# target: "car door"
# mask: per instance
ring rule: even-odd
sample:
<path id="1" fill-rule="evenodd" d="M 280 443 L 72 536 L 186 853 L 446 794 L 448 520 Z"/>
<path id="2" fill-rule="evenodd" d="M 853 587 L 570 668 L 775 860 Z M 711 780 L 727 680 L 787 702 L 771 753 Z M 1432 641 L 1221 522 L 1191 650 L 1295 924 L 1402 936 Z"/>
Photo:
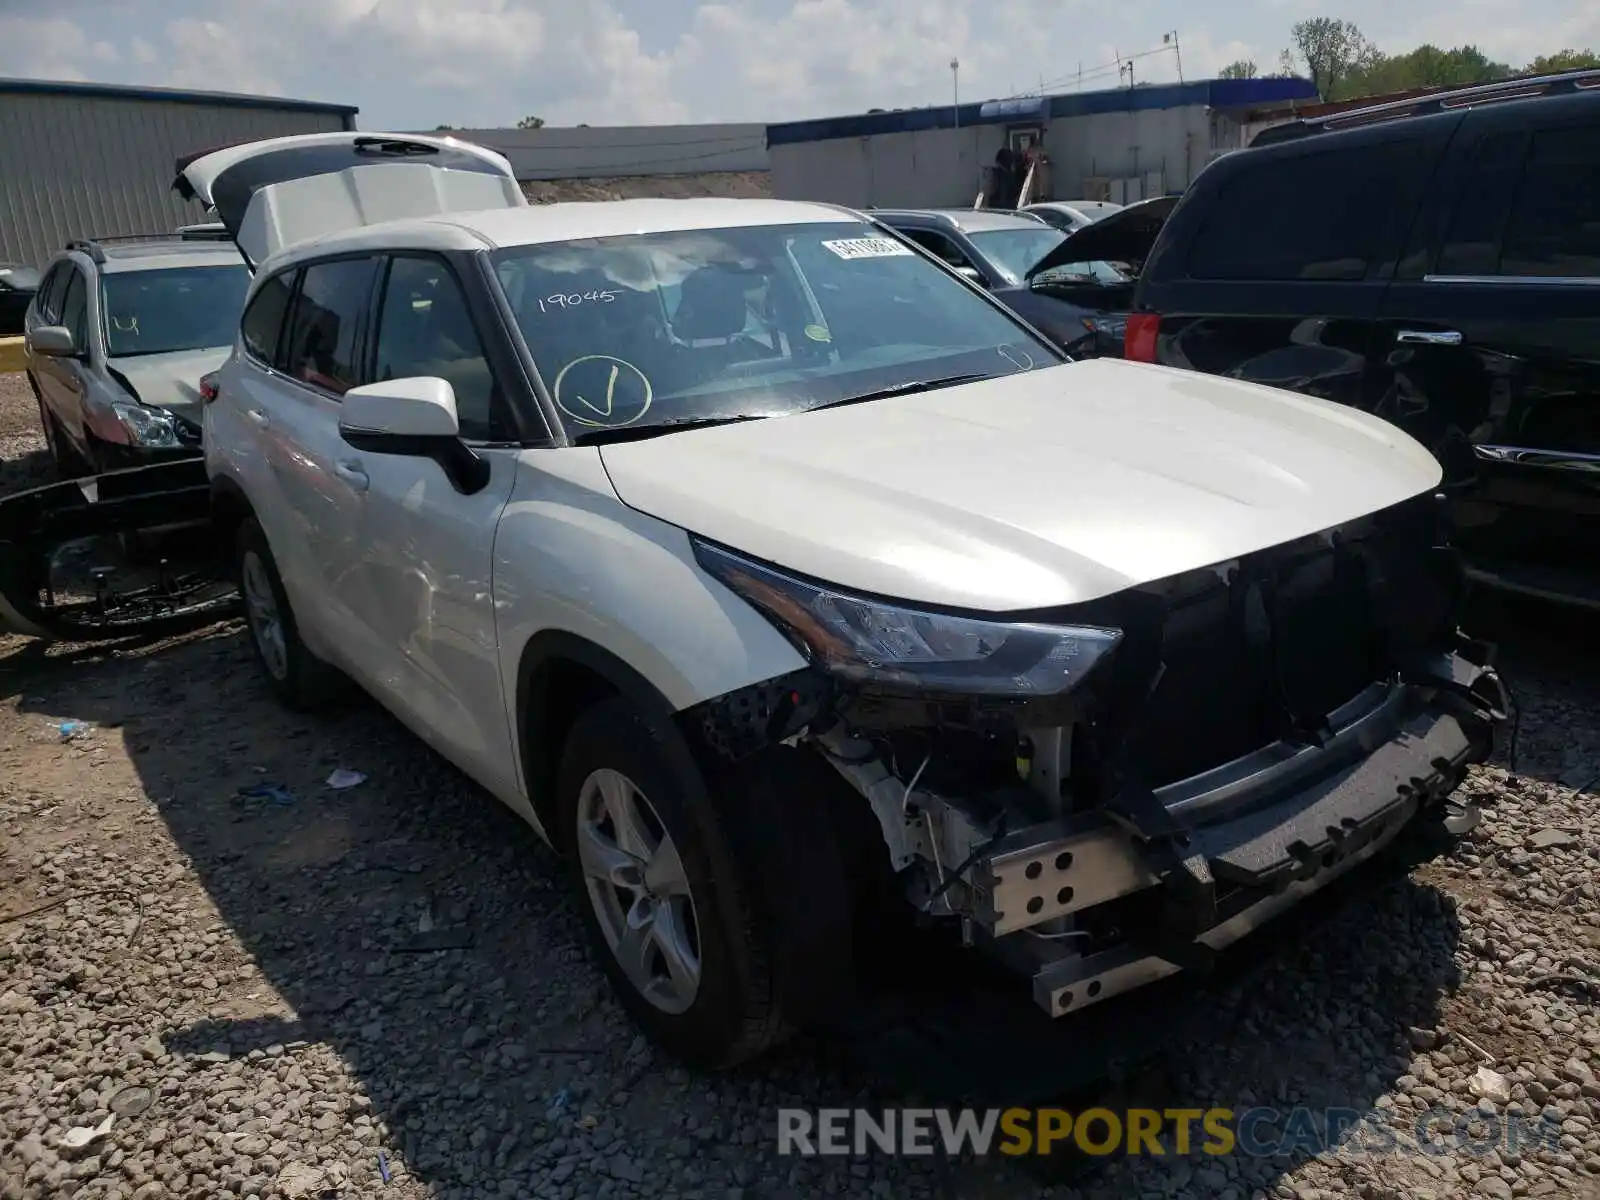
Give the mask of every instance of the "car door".
<path id="1" fill-rule="evenodd" d="M 377 454 L 340 446 L 334 467 L 355 498 L 357 553 L 350 556 L 354 574 L 344 581 L 355 618 L 365 628 L 376 657 L 369 673 L 381 701 L 459 766 L 504 795 L 518 790 L 501 684 L 491 577 L 495 532 L 515 481 L 517 447 L 511 442 L 501 378 L 506 372 L 486 350 L 497 317 L 481 293 L 475 306 L 454 267 L 441 256 L 420 253 L 393 255 L 381 280 L 370 357 L 373 382 L 416 377 L 444 378 L 454 390 L 463 438 L 491 466 L 488 485 L 469 494 L 457 489 L 437 463 L 425 457 Z"/>
<path id="2" fill-rule="evenodd" d="M 1600 96 L 1577 96 L 1482 108 L 1469 115 L 1435 191 L 1439 201 L 1413 239 L 1414 248 L 1385 298 L 1381 324 L 1388 376 L 1387 415 L 1416 431 L 1444 462 L 1454 496 L 1460 545 L 1478 554 L 1560 566 L 1593 566 L 1600 523 L 1600 257 Z"/>
<path id="3" fill-rule="evenodd" d="M 1160 363 L 1251 381 L 1370 409 L 1383 393 L 1379 381 L 1369 375 L 1369 364 L 1379 352 L 1376 327 L 1385 287 L 1450 129 L 1432 124 L 1406 132 L 1381 128 L 1308 137 L 1298 142 L 1240 154 L 1237 166 L 1221 171 L 1221 183 L 1177 206 L 1139 285 L 1139 326 L 1158 319 Z"/>
<path id="4" fill-rule="evenodd" d="M 252 428 L 269 483 L 267 503 L 251 498 L 272 526 L 265 529 L 303 636 L 316 651 L 359 676 L 378 659 L 372 630 L 355 617 L 350 601 L 351 583 L 364 550 L 359 538 L 360 492 L 340 465 L 345 450 L 338 431 L 341 395 L 360 380 L 364 343 L 380 258 L 368 255 L 308 262 L 300 268 L 276 369 L 244 373 L 237 405 Z"/>
<path id="5" fill-rule="evenodd" d="M 79 357 L 32 356 L 37 381 L 43 398 L 57 424 L 57 428 L 80 455 L 87 455 L 85 404 L 88 392 L 88 278 L 81 267 L 67 259 L 60 265 L 63 275 L 56 293 L 59 297 L 50 313 L 50 323 L 65 326 L 72 334 Z"/>

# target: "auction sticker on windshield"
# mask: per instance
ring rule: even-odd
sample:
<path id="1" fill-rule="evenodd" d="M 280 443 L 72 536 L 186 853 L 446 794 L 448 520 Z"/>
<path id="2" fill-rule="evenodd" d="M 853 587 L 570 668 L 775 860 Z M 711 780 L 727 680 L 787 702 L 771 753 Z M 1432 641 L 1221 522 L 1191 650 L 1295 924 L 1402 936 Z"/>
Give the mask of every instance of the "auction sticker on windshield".
<path id="1" fill-rule="evenodd" d="M 842 259 L 851 259 L 899 256 L 911 256 L 913 252 L 901 243 L 889 238 L 860 238 L 823 241 L 821 245 Z"/>

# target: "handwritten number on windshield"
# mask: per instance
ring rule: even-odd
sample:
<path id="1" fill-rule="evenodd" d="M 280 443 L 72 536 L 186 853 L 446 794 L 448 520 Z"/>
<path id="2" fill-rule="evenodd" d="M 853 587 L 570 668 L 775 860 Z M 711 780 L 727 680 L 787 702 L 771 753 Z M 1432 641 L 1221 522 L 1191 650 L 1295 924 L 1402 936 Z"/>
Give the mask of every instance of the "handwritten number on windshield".
<path id="1" fill-rule="evenodd" d="M 590 291 L 585 293 L 553 294 L 538 301 L 542 313 L 548 313 L 552 308 L 563 309 L 576 307 L 586 302 L 596 302 L 611 303 L 615 301 L 617 294 L 615 290 L 608 289 L 601 291 Z"/>

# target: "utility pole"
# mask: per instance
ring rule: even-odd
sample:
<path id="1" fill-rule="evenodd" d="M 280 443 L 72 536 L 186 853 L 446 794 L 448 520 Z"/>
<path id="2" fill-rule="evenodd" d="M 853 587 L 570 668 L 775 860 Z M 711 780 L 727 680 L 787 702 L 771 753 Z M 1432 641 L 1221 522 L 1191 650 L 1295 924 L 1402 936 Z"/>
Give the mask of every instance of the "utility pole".
<path id="1" fill-rule="evenodd" d="M 956 57 L 952 57 L 948 64 L 952 74 L 953 104 L 953 111 L 956 127 L 959 127 L 959 62 Z"/>
<path id="2" fill-rule="evenodd" d="M 1181 58 L 1181 49 L 1178 32 L 1174 30 L 1164 35 L 1164 44 L 1171 44 L 1175 52 L 1178 78 L 1180 85 L 1183 81 L 1183 74 Z"/>

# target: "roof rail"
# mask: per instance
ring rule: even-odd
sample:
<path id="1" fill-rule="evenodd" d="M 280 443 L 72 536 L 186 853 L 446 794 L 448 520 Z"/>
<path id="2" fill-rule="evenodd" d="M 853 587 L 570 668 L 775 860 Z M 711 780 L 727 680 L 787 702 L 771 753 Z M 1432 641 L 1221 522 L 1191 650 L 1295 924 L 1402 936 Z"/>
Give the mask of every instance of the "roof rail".
<path id="1" fill-rule="evenodd" d="M 1586 69 L 1552 75 L 1513 78 L 1336 112 L 1321 116 L 1305 117 L 1263 129 L 1250 143 L 1252 148 L 1280 143 L 1323 132 L 1331 132 L 1395 120 L 1514 100 L 1600 90 L 1600 70 Z"/>
<path id="2" fill-rule="evenodd" d="M 65 249 L 85 253 L 97 264 L 105 263 L 105 246 L 117 244 L 154 241 L 174 241 L 184 237 L 184 231 L 112 235 L 101 235 L 70 240 Z M 208 229 L 207 226 L 192 226 L 185 229 L 196 230 Z"/>

